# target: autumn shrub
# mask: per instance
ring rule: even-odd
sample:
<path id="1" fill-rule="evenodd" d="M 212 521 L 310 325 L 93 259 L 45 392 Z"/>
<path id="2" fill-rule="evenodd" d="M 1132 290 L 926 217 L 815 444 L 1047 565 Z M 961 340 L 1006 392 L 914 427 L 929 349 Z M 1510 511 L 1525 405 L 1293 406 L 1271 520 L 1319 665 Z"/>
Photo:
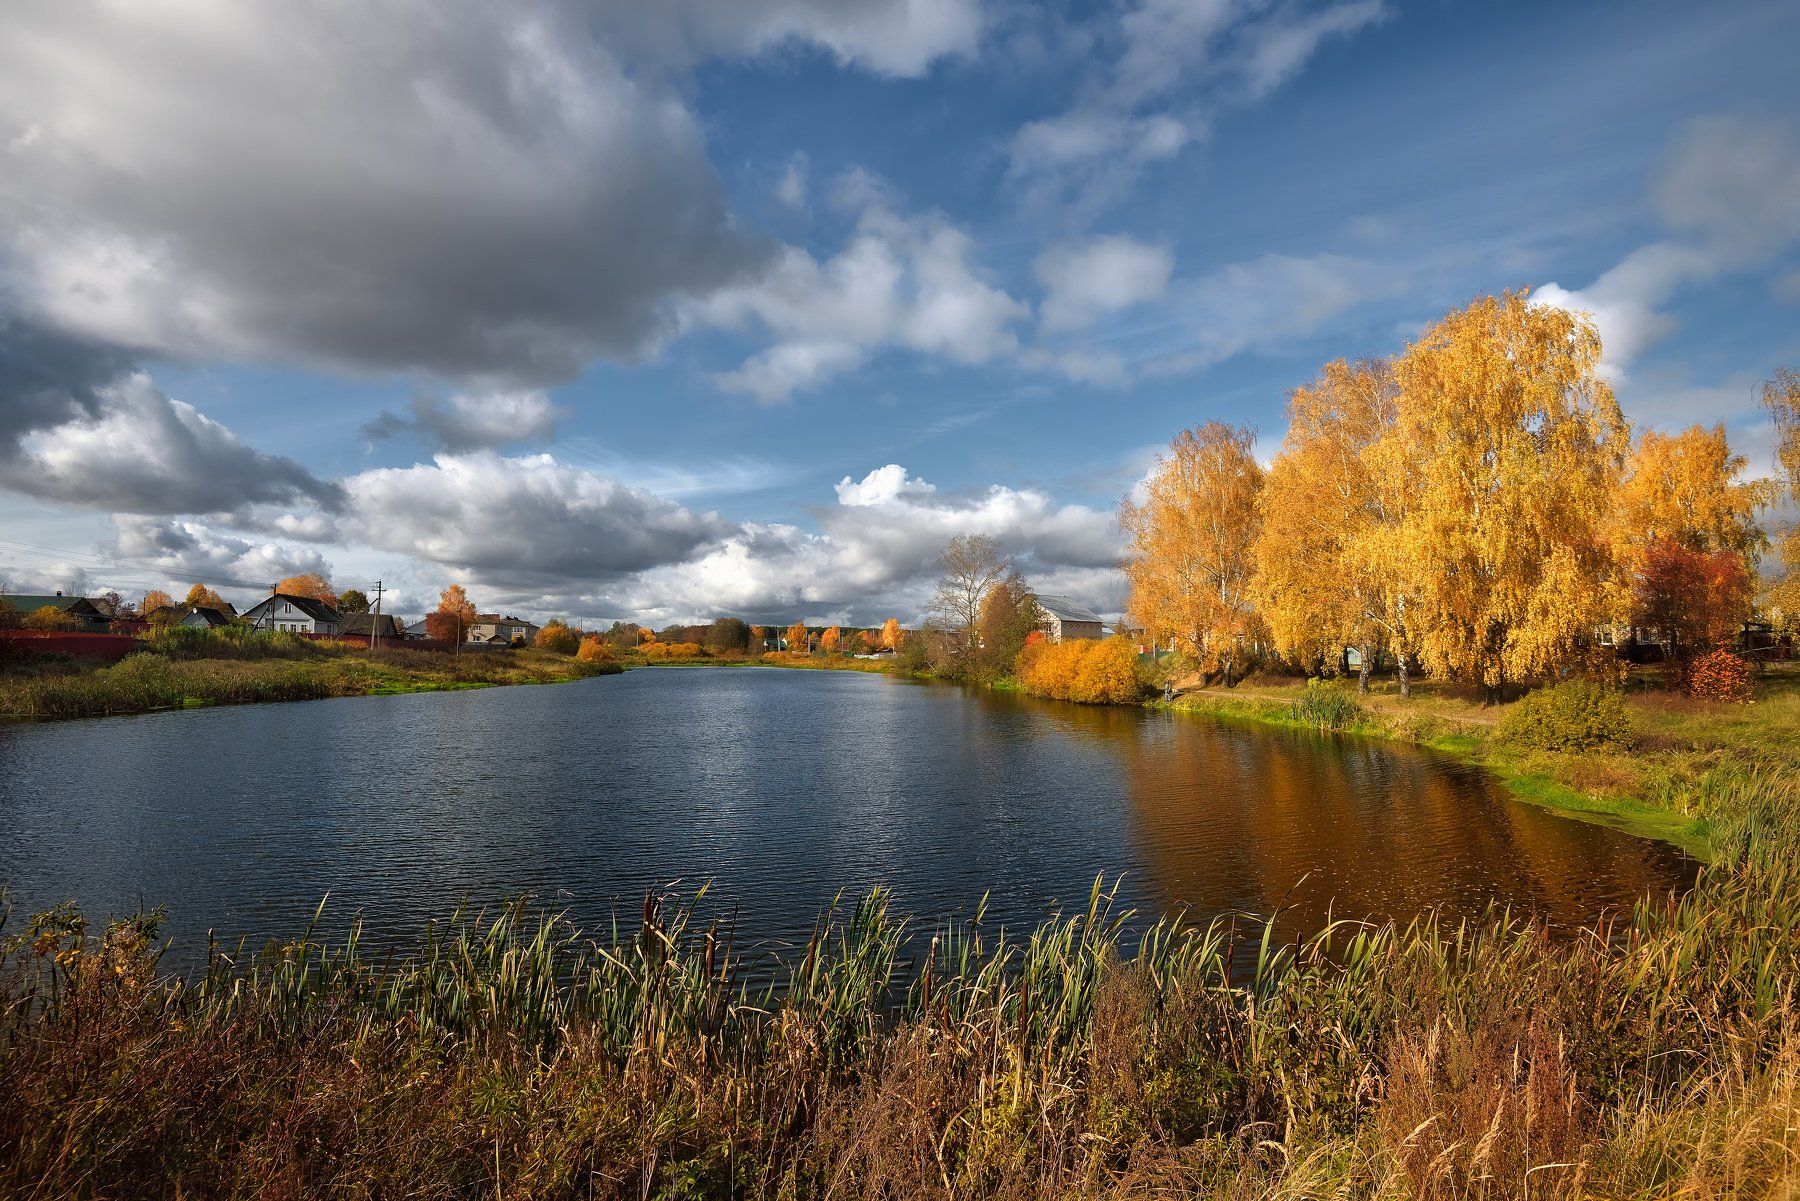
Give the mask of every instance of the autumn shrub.
<path id="1" fill-rule="evenodd" d="M 257 629 L 249 625 L 202 628 L 163 625 L 153 627 L 139 638 L 139 645 L 146 650 L 171 659 L 239 659 L 248 660 L 322 658 L 340 652 L 341 648 L 329 642 L 317 641 L 292 632 Z"/>
<path id="2" fill-rule="evenodd" d="M 640 648 L 640 652 L 646 659 L 657 660 L 688 659 L 706 657 L 706 651 L 700 644 L 692 642 L 674 642 L 651 641 L 646 643 Z"/>
<path id="3" fill-rule="evenodd" d="M 1501 725 L 1501 736 L 1509 742 L 1537 749 L 1576 752 L 1626 748 L 1631 739 L 1631 727 L 1622 693 L 1592 681 L 1578 679 L 1539 689 L 1527 694 L 1508 711 Z"/>
<path id="4" fill-rule="evenodd" d="M 1685 676 L 1686 691 L 1697 699 L 1719 703 L 1750 704 L 1754 695 L 1754 668 L 1746 658 L 1722 648 L 1704 654 L 1689 664 Z"/>
<path id="5" fill-rule="evenodd" d="M 591 635 L 581 641 L 577 654 L 578 660 L 588 663 L 609 663 L 613 661 L 613 655 L 604 640 L 597 636 Z"/>
<path id="6" fill-rule="evenodd" d="M 24 616 L 21 622 L 22 628 L 40 631 L 70 631 L 80 629 L 83 624 L 79 619 L 52 605 L 45 605 Z"/>
<path id="7" fill-rule="evenodd" d="M 580 639 L 576 632 L 565 623 L 559 620 L 552 620 L 538 630 L 535 639 L 535 644 L 538 649 L 565 655 L 574 655 L 579 651 Z"/>
<path id="8" fill-rule="evenodd" d="M 1140 678 L 1135 647 L 1125 638 L 1098 640 L 1070 640 L 1059 643 L 1029 643 L 1021 653 L 1017 670 L 1018 681 L 1025 690 L 1041 696 L 1084 703 L 1133 703 L 1141 698 L 1145 689 Z"/>

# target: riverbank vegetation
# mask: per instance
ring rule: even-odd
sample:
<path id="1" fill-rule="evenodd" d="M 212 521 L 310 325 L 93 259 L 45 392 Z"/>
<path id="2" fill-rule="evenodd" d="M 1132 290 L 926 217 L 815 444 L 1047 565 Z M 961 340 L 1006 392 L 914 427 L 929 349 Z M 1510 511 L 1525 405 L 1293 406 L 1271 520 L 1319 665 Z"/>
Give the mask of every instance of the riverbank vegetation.
<path id="1" fill-rule="evenodd" d="M 1103 896 L 1030 932 L 1003 933 L 977 923 L 909 933 L 880 894 L 830 916 L 763 989 L 727 930 L 695 924 L 691 909 L 648 901 L 634 927 L 589 938 L 554 916 L 461 914 L 402 957 L 301 938 L 253 955 L 214 952 L 208 969 L 183 980 L 160 976 L 153 918 L 91 931 L 67 909 L 7 927 L 0 988 L 0 1192 L 9 1195 L 559 1197 L 1468 1197 L 1789 1196 L 1800 1181 L 1800 778 L 1767 770 L 1711 779 L 1692 800 L 1716 816 L 1721 853 L 1687 897 L 1655 897 L 1579 936 L 1498 914 L 1474 924 L 1339 925 L 1298 945 L 1264 937 L 1255 921 L 1192 927 L 1166 921 L 1129 937 Z"/>
<path id="2" fill-rule="evenodd" d="M 298 635 L 230 627 L 206 631 L 173 627 L 156 630 L 140 641 L 144 649 L 108 666 L 51 657 L 0 673 L 0 716 L 29 719 L 50 719 L 138 713 L 173 708 L 564 681 L 621 670 L 616 664 L 585 662 L 574 656 L 534 650 L 445 652 L 369 647 L 347 642 L 314 641 Z"/>

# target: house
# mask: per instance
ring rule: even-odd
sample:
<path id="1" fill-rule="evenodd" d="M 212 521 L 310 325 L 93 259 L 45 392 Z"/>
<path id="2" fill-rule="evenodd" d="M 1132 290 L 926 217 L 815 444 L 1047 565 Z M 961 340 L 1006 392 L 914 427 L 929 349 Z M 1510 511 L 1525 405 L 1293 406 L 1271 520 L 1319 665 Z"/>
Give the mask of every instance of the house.
<path id="1" fill-rule="evenodd" d="M 1104 623 L 1100 616 L 1066 596 L 1052 595 L 1037 595 L 1036 601 L 1050 638 L 1055 642 L 1076 639 L 1099 639 L 1104 637 Z"/>
<path id="2" fill-rule="evenodd" d="M 231 607 L 227 605 L 225 609 L 206 606 L 181 606 L 187 611 L 174 624 L 186 628 L 213 629 L 230 625 L 236 612 L 226 612 Z"/>
<path id="3" fill-rule="evenodd" d="M 404 636 L 409 639 L 420 640 L 427 639 L 431 637 L 425 617 L 405 626 L 403 630 Z"/>
<path id="4" fill-rule="evenodd" d="M 343 618 L 333 607 L 313 598 L 280 593 L 274 593 L 243 613 L 243 617 L 257 629 L 315 634 L 336 635 L 340 630 Z"/>
<path id="5" fill-rule="evenodd" d="M 76 596 L 66 596 L 60 591 L 50 595 L 18 594 L 0 594 L 0 598 L 22 618 L 45 607 L 53 608 L 82 623 L 83 630 L 104 631 L 108 623 L 108 616 L 88 598 Z"/>
<path id="6" fill-rule="evenodd" d="M 399 625 L 391 615 L 366 613 L 344 614 L 338 633 L 342 637 L 370 638 L 391 641 L 409 636 L 409 628 Z"/>
<path id="7" fill-rule="evenodd" d="M 466 642 L 497 645 L 508 645 L 520 638 L 529 645 L 541 628 L 531 622 L 508 615 L 504 617 L 494 614 L 478 614 L 475 621 L 471 623 L 465 637 Z"/>

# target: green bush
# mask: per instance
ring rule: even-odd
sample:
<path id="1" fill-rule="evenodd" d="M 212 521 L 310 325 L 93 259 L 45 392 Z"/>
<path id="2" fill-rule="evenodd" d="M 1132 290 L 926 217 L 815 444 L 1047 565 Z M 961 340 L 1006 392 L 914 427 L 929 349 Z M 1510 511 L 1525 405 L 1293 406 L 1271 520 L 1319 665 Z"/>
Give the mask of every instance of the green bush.
<path id="1" fill-rule="evenodd" d="M 1632 730 L 1621 693 L 1590 681 L 1576 680 L 1533 691 L 1513 706 L 1502 722 L 1501 735 L 1508 742 L 1539 749 L 1558 751 L 1588 751 L 1628 747 Z"/>
<path id="2" fill-rule="evenodd" d="M 1321 729 L 1338 730 L 1353 727 L 1366 716 L 1364 709 L 1356 700 L 1342 689 L 1318 679 L 1309 679 L 1305 693 L 1290 705 L 1290 716 L 1295 720 Z"/>

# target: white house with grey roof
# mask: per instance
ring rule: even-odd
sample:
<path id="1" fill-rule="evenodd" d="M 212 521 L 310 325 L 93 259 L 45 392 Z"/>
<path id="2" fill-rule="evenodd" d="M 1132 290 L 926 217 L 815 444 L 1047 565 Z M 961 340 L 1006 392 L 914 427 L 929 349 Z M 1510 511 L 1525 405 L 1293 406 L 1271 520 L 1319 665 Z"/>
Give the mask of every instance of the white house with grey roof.
<path id="1" fill-rule="evenodd" d="M 1070 597 L 1058 595 L 1039 595 L 1035 598 L 1050 638 L 1056 642 L 1074 639 L 1099 639 L 1105 637 L 1103 620 L 1099 615 L 1080 605 Z"/>
<path id="2" fill-rule="evenodd" d="M 334 635 L 340 632 L 342 617 L 335 608 L 313 598 L 281 593 L 274 593 L 240 615 L 257 629 L 303 633 Z"/>

